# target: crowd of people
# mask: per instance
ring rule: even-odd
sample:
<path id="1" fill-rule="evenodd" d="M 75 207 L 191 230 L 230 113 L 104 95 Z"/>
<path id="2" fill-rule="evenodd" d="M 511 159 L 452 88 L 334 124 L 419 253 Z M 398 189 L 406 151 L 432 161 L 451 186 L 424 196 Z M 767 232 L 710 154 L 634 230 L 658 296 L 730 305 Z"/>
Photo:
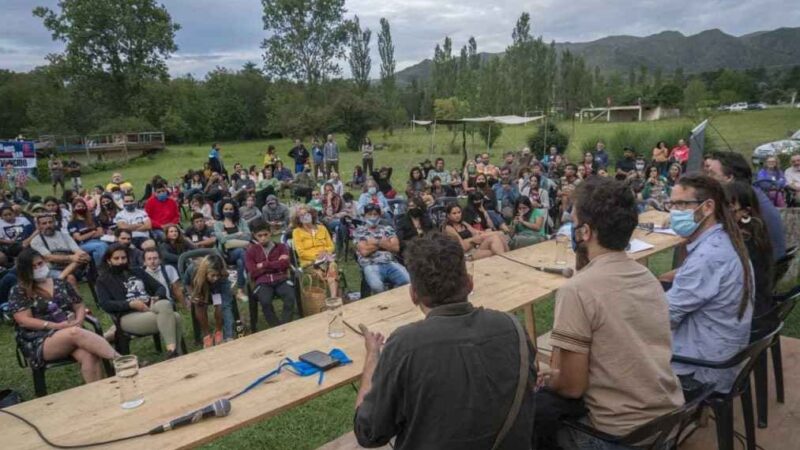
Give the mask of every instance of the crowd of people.
<path id="1" fill-rule="evenodd" d="M 7 167 L 3 175 L 6 202 L 0 206 L 0 300 L 17 325 L 19 344 L 34 366 L 71 355 L 79 363 L 86 383 L 102 377 L 100 361 L 118 356 L 113 344 L 119 331 L 140 335 L 160 333 L 169 358 L 182 354 L 182 308 L 191 308 L 199 324 L 204 348 L 233 339 L 235 302 L 257 300 L 270 327 L 293 321 L 298 298 L 293 267 L 322 281 L 331 296 L 343 296 L 339 263 L 352 250 L 370 294 L 410 283 L 412 300 L 428 319 L 397 331 L 386 343 L 380 334 L 366 333 L 367 357 L 355 421 L 356 436 L 363 445 L 379 445 L 396 436 L 395 448 L 447 447 L 458 441 L 477 443 L 469 448 L 491 448 L 502 409 L 516 385 L 516 330 L 503 314 L 472 307 L 467 300 L 472 288 L 464 263 L 540 243 L 557 232 L 570 235 L 579 273 L 557 291 L 552 340 L 551 372 L 536 374 L 530 341 L 528 382 L 539 389 L 528 391 L 507 442 L 532 442 L 535 417 L 537 444 L 581 448 L 594 444 L 552 423 L 553 411 L 574 414 L 605 433 L 621 435 L 680 406 L 706 382 L 722 392 L 730 388 L 736 370 L 710 370 L 669 363 L 673 354 L 722 361 L 747 346 L 755 329 L 777 325 L 764 315 L 771 309 L 774 264 L 786 251 L 776 195 L 752 185 L 766 179 L 781 185 L 781 192 L 800 189 L 800 154 L 783 173 L 771 158 L 755 177 L 747 161 L 737 153 L 707 154 L 702 174 L 685 174 L 690 150 L 682 140 L 672 149 L 660 141 L 648 159 L 627 147 L 614 162 L 601 141 L 574 164 L 555 146 L 538 159 L 528 148 L 506 152 L 494 163 L 489 153 L 478 154 L 462 168 L 448 169 L 442 157 L 411 168 L 404 188 L 392 185 L 393 167 L 375 165 L 377 154 L 368 138 L 361 147 L 361 162 L 347 183 L 340 178 L 339 148 L 332 134 L 322 143 L 314 139 L 310 151 L 297 139 L 287 154 L 292 172 L 274 146 L 267 148 L 262 166 L 224 165 L 222 148 L 215 143 L 203 168 L 188 171 L 176 185 L 157 175 L 141 188 L 115 172 L 107 185 L 84 190 L 73 170 L 73 189 L 66 189 L 60 176 L 61 198 L 29 196 L 23 177 Z M 650 209 L 669 212 L 671 229 L 687 241 L 685 258 L 676 270 L 657 277 L 624 253 L 642 211 Z M 115 329 L 101 337 L 81 328 L 87 310 L 77 288 L 84 280 L 92 280 L 98 306 L 115 319 Z M 216 249 L 179 267 L 182 254 L 197 249 Z M 50 158 L 51 177 L 75 165 Z"/>

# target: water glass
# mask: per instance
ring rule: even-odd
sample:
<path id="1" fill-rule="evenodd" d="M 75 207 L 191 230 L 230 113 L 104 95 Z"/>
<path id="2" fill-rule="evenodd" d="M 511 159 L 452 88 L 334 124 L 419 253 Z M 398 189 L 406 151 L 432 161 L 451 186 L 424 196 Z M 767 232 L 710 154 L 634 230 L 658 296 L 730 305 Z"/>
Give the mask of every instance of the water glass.
<path id="1" fill-rule="evenodd" d="M 144 396 L 137 383 L 139 366 L 137 357 L 133 355 L 118 356 L 114 361 L 114 366 L 119 385 L 121 406 L 124 409 L 132 409 L 137 407 L 144 403 Z"/>
<path id="2" fill-rule="evenodd" d="M 570 243 L 570 237 L 562 234 L 557 234 L 555 241 L 556 245 L 555 254 L 555 265 L 567 265 L 567 250 Z"/>
<path id="3" fill-rule="evenodd" d="M 345 334 L 345 326 L 343 322 L 343 303 L 341 297 L 332 297 L 325 300 L 325 304 L 328 316 L 328 336 L 335 339 L 343 337 Z"/>

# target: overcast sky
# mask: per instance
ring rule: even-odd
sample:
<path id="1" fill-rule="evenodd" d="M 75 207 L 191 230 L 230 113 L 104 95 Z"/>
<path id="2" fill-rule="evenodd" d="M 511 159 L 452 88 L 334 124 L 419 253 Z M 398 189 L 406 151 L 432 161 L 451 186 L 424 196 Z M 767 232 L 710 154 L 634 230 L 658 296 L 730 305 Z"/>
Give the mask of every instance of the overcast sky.
<path id="1" fill-rule="evenodd" d="M 376 36 L 380 17 L 386 17 L 391 23 L 398 70 L 432 56 L 434 46 L 448 35 L 453 38 L 455 54 L 471 35 L 476 37 L 479 51 L 499 52 L 509 44 L 514 23 L 523 10 L 531 13 L 533 34 L 547 40 L 579 42 L 620 34 L 644 36 L 667 30 L 676 30 L 688 35 L 712 28 L 718 28 L 729 34 L 736 35 L 800 24 L 800 11 L 795 0 L 772 0 L 750 1 L 710 0 L 699 2 L 691 0 L 638 0 L 578 0 L 570 2 L 551 0 L 511 1 L 507 0 L 347 0 L 348 16 L 359 14 L 362 25 L 373 29 L 372 54 L 373 61 L 372 76 L 377 78 L 379 70 Z M 172 75 L 194 74 L 201 77 L 218 65 L 236 69 L 249 60 L 262 65 L 261 42 L 264 38 L 261 0 L 163 0 L 173 19 L 182 26 L 176 37 L 179 50 L 168 62 Z M 0 69 L 24 71 L 45 63 L 44 57 L 63 48 L 60 43 L 52 41 L 49 33 L 31 11 L 35 5 L 54 6 L 57 0 L 0 0 Z"/>

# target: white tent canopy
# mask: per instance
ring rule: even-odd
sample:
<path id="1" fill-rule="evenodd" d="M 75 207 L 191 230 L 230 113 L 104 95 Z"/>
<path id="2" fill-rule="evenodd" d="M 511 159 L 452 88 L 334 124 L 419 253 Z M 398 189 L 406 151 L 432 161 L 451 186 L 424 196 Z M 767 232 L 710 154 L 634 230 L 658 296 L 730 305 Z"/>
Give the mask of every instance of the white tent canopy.
<path id="1" fill-rule="evenodd" d="M 532 117 L 525 117 L 513 115 L 508 115 L 504 116 L 488 116 L 473 118 L 468 118 L 456 119 L 455 121 L 478 123 L 495 123 L 507 125 L 518 125 L 525 124 L 543 119 L 543 115 Z M 417 125 L 426 126 L 433 124 L 436 121 L 424 120 L 412 120 L 411 122 Z"/>

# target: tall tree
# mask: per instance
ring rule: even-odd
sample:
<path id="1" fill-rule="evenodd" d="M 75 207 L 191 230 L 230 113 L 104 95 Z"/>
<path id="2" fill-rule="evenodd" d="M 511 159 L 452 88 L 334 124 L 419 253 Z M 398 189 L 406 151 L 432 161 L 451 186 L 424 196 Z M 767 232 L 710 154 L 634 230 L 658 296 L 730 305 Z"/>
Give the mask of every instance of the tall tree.
<path id="1" fill-rule="evenodd" d="M 386 93 L 394 91 L 395 83 L 395 71 L 396 63 L 394 55 L 394 46 L 392 40 L 390 25 L 386 18 L 380 18 L 380 24 L 381 28 L 378 34 L 378 47 L 381 60 L 380 74 L 382 84 Z"/>
<path id="2" fill-rule="evenodd" d="M 358 16 L 355 16 L 351 30 L 349 62 L 352 75 L 357 85 L 363 90 L 368 90 L 370 80 L 369 80 L 371 69 L 370 44 L 371 38 L 371 30 L 367 28 L 362 30 Z"/>
<path id="3" fill-rule="evenodd" d="M 262 0 L 264 29 L 270 36 L 264 40 L 261 46 L 264 51 L 265 72 L 278 77 L 304 81 L 311 86 L 316 85 L 325 78 L 340 74 L 342 70 L 336 60 L 345 57 L 345 49 L 352 23 L 344 18 L 345 11 L 344 0 Z"/>
<path id="4" fill-rule="evenodd" d="M 66 45 L 65 52 L 48 56 L 53 64 L 60 67 L 68 82 L 87 85 L 118 114 L 130 114 L 132 99 L 141 92 L 143 84 L 148 80 L 156 78 L 166 80 L 168 76 L 166 61 L 177 48 L 174 37 L 180 26 L 174 22 L 165 7 L 152 0 L 59 0 L 57 10 L 45 7 L 36 7 L 33 11 L 34 15 L 43 19 L 45 27 L 51 31 L 53 40 L 63 41 Z"/>

